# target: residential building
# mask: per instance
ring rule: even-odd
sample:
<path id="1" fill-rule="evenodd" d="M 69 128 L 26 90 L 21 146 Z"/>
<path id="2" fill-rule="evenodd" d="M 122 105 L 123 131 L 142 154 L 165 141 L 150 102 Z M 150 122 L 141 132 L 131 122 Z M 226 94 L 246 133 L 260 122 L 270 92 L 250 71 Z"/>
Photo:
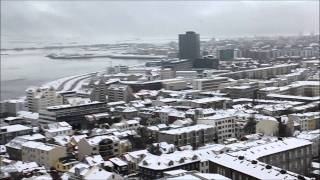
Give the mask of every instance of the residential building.
<path id="1" fill-rule="evenodd" d="M 19 124 L 14 124 L 16 125 L 12 125 L 4 126 L 0 127 L 1 130 L 0 135 L 0 144 L 5 144 L 9 142 L 11 140 L 18 136 L 27 135 L 32 133 L 33 131 L 34 130 L 30 127 Z"/>
<path id="2" fill-rule="evenodd" d="M 132 94 L 132 90 L 128 85 L 116 84 L 111 84 L 107 89 L 108 102 L 122 101 L 129 102 L 131 100 L 133 100 Z"/>
<path id="3" fill-rule="evenodd" d="M 180 90 L 187 89 L 187 81 L 183 79 L 168 79 L 163 81 L 162 80 L 162 85 L 164 89 L 168 90 L 172 90 L 176 91 Z"/>
<path id="4" fill-rule="evenodd" d="M 209 90 L 218 90 L 221 84 L 229 82 L 227 77 L 214 77 L 216 78 L 208 79 L 195 79 L 193 82 L 193 89 L 196 90 L 204 90 L 202 91 Z"/>
<path id="5" fill-rule="evenodd" d="M 227 139 L 236 137 L 235 127 L 236 125 L 236 117 L 234 114 L 230 113 L 217 113 L 216 115 L 200 118 L 197 121 L 198 124 L 203 124 L 210 125 L 214 127 L 215 127 L 217 134 L 217 142 L 221 143 L 222 142 Z"/>
<path id="6" fill-rule="evenodd" d="M 45 110 L 47 107 L 57 105 L 63 104 L 63 97 L 52 87 L 41 87 L 37 88 L 29 88 L 26 90 L 27 96 L 27 100 L 26 98 L 28 110 L 32 112 L 38 112 L 41 110 Z"/>
<path id="7" fill-rule="evenodd" d="M 165 69 L 160 69 L 159 72 L 160 78 L 161 80 L 166 79 L 171 79 L 175 77 L 175 71 L 169 68 L 163 68 Z"/>
<path id="8" fill-rule="evenodd" d="M 148 154 L 139 164 L 139 166 L 140 178 L 148 180 L 156 179 L 161 178 L 164 176 L 164 172 L 174 170 L 181 169 L 189 171 L 190 170 L 199 170 L 200 160 L 200 158 L 196 155 L 191 152 L 185 153 L 173 152 L 175 153 L 167 154 L 163 154 L 159 156 L 151 154 Z"/>
<path id="9" fill-rule="evenodd" d="M 108 158 L 118 156 L 120 153 L 120 140 L 118 137 L 110 135 L 101 135 L 103 136 L 98 136 L 87 138 L 83 138 L 79 141 L 78 146 L 79 151 L 78 156 L 79 160 L 82 160 L 87 155 L 95 155 L 100 154 L 103 158 L 108 159 Z"/>
<path id="10" fill-rule="evenodd" d="M 309 174 L 309 170 L 312 159 L 312 142 L 303 139 L 291 138 L 279 138 L 279 139 L 262 145 L 256 146 L 240 151 L 232 153 L 232 155 L 239 156 L 243 156 L 251 160 L 258 160 L 265 163 L 287 170 L 297 173 L 305 175 Z"/>
<path id="11" fill-rule="evenodd" d="M 248 160 L 242 156 L 234 156 L 227 154 L 222 154 L 209 158 L 209 173 L 217 173 L 223 176 L 233 179 L 237 179 L 241 180 L 246 179 L 250 180 L 265 179 L 284 179 L 282 180 L 289 179 L 312 179 L 277 167 L 275 167 L 265 163 L 260 162 L 256 160 Z"/>
<path id="12" fill-rule="evenodd" d="M 210 142 L 213 142 L 215 137 L 216 132 L 214 127 L 209 125 L 199 124 L 197 125 L 184 127 L 173 129 L 168 130 L 160 131 L 158 137 L 158 142 L 167 142 L 167 143 L 176 145 L 178 147 L 189 145 L 190 145 L 195 148 L 196 148 Z"/>
<path id="13" fill-rule="evenodd" d="M 1 106 L 0 113 L 1 114 L 5 116 L 16 116 L 18 111 L 23 111 L 27 110 L 26 103 L 27 102 L 23 99 L 18 99 L 14 100 L 7 100 L 0 102 Z"/>
<path id="14" fill-rule="evenodd" d="M 61 158 L 67 156 L 66 147 L 54 145 L 52 144 L 47 144 L 39 142 L 31 141 L 25 142 L 27 143 L 22 144 L 22 161 L 28 162 L 35 162 L 46 167 L 47 168 L 55 167 L 56 162 Z"/>
<path id="15" fill-rule="evenodd" d="M 305 112 L 307 113 L 303 113 L 289 114 L 288 117 L 289 119 L 300 124 L 301 131 L 308 131 L 315 130 L 320 128 L 320 112 Z"/>
<path id="16" fill-rule="evenodd" d="M 52 123 L 43 125 L 42 130 L 43 130 L 46 137 L 50 139 L 56 136 L 69 136 L 73 135 L 73 133 L 72 126 L 66 122 L 58 122 L 56 123 Z"/>

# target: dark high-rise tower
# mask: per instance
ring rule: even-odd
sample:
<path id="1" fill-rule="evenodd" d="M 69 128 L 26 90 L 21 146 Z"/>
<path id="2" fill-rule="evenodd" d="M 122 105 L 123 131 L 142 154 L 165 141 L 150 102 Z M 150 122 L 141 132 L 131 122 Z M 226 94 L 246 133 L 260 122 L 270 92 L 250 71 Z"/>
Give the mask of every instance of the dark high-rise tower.
<path id="1" fill-rule="evenodd" d="M 189 31 L 185 33 L 187 34 L 179 34 L 179 58 L 182 59 L 190 59 L 194 60 L 195 59 L 200 58 L 200 39 L 199 35 L 192 31 Z"/>

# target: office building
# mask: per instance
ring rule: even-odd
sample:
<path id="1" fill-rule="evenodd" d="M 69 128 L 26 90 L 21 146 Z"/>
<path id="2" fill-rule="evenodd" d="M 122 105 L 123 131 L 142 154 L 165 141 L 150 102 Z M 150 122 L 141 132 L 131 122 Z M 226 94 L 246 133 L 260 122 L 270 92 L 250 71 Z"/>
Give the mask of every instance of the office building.
<path id="1" fill-rule="evenodd" d="M 196 32 L 189 31 L 185 33 L 187 34 L 179 34 L 179 58 L 182 59 L 189 59 L 193 60 L 199 58 L 200 58 L 200 39 L 199 34 L 194 33 Z"/>

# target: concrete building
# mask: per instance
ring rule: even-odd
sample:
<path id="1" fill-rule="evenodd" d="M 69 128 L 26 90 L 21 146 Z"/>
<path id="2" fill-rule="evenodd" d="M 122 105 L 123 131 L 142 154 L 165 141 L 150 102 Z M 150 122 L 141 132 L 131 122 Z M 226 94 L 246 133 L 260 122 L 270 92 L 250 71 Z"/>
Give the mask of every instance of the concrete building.
<path id="1" fill-rule="evenodd" d="M 269 142 L 259 146 L 256 146 L 243 150 L 232 153 L 232 155 L 237 156 L 243 156 L 251 160 L 256 160 L 278 167 L 282 169 L 291 171 L 299 174 L 308 175 L 310 169 L 310 165 L 312 160 L 312 142 L 303 139 L 291 138 L 279 138 L 279 140 Z"/>
<path id="2" fill-rule="evenodd" d="M 230 82 L 228 80 L 228 78 L 224 77 L 214 77 L 216 78 L 208 79 L 195 79 L 193 82 L 193 89 L 196 90 L 218 90 L 220 85 L 221 84 Z"/>
<path id="3" fill-rule="evenodd" d="M 174 152 L 176 153 L 167 154 L 163 154 L 159 156 L 151 154 L 148 154 L 139 164 L 139 174 L 141 179 L 149 180 L 158 179 L 164 176 L 164 172 L 174 170 L 181 169 L 189 171 L 190 170 L 199 170 L 200 163 L 200 159 L 198 156 L 191 152 L 192 153 L 184 153 Z"/>
<path id="4" fill-rule="evenodd" d="M 26 90 L 27 98 L 27 102 L 28 110 L 32 112 L 39 112 L 40 110 L 44 110 L 47 108 L 46 107 L 63 104 L 63 97 L 52 87 L 41 87 L 39 88 L 29 88 Z"/>
<path id="5" fill-rule="evenodd" d="M 22 145 L 22 161 L 28 162 L 35 162 L 46 167 L 47 168 L 55 167 L 56 162 L 60 159 L 59 158 L 67 156 L 66 147 L 49 144 L 42 143 L 40 142 L 28 141 Z"/>
<path id="6" fill-rule="evenodd" d="M 171 70 L 173 69 L 167 68 L 165 68 L 160 70 L 159 71 L 160 78 L 161 80 L 166 79 L 171 79 L 175 77 L 175 71 Z"/>
<path id="7" fill-rule="evenodd" d="M 112 124 L 110 128 L 112 128 L 120 130 L 136 130 L 140 127 L 140 123 L 136 120 L 129 120 L 125 121 L 124 119 L 124 121 L 117 123 Z"/>
<path id="8" fill-rule="evenodd" d="M 31 127 L 26 126 L 18 124 L 14 124 L 16 125 L 2 126 L 0 129 L 1 129 L 0 136 L 0 144 L 5 144 L 16 137 L 19 136 L 31 134 L 33 131 Z"/>
<path id="9" fill-rule="evenodd" d="M 248 160 L 244 158 L 246 157 L 240 156 L 234 156 L 227 154 L 220 154 L 209 159 L 209 173 L 217 173 L 226 177 L 233 179 L 244 180 L 244 179 L 248 180 L 267 179 L 277 179 L 281 180 L 290 179 L 307 179 L 311 180 L 312 179 L 289 171 L 284 170 L 280 168 L 271 166 L 271 165 L 254 160 Z"/>
<path id="10" fill-rule="evenodd" d="M 107 107 L 106 103 L 102 102 L 98 102 L 94 101 L 95 102 L 90 102 L 82 104 L 76 104 L 72 105 L 70 104 L 54 106 L 49 107 L 45 110 L 41 110 L 39 113 L 39 122 L 42 124 L 46 124 L 54 122 L 62 122 L 64 121 L 68 123 L 73 126 L 74 129 L 87 126 L 87 122 L 85 118 L 85 115 L 106 112 L 107 108 Z"/>
<path id="11" fill-rule="evenodd" d="M 132 89 L 127 85 L 115 84 L 111 84 L 107 89 L 108 102 L 122 101 L 129 102 L 131 100 L 133 100 L 132 93 Z"/>
<path id="12" fill-rule="evenodd" d="M 183 79 L 168 79 L 163 81 L 162 80 L 162 85 L 164 89 L 169 90 L 174 90 L 174 91 L 178 90 L 182 90 L 187 88 L 187 81 L 186 81 Z"/>
<path id="13" fill-rule="evenodd" d="M 198 75 L 197 71 L 176 71 L 176 77 L 183 77 L 186 81 L 191 83 L 193 80 L 194 79 L 196 79 Z"/>
<path id="14" fill-rule="evenodd" d="M 222 142 L 227 139 L 236 137 L 235 131 L 236 121 L 236 117 L 234 114 L 228 113 L 223 114 L 217 113 L 216 115 L 200 118 L 197 121 L 198 124 L 204 124 L 214 126 L 217 132 L 217 142 L 221 143 Z"/>
<path id="15" fill-rule="evenodd" d="M 167 143 L 176 145 L 178 147 L 183 146 L 190 145 L 196 148 L 197 147 L 202 146 L 207 143 L 212 142 L 214 141 L 215 135 L 215 130 L 213 126 L 201 124 L 196 125 L 184 127 L 162 131 L 159 132 L 158 138 L 158 142 L 167 142 Z"/>
<path id="16" fill-rule="evenodd" d="M 21 99 L 17 99 L 15 100 L 7 100 L 0 102 L 1 106 L 0 107 L 1 107 L 0 112 L 1 110 L 0 114 L 6 116 L 16 116 L 18 111 L 23 111 L 27 110 L 26 104 L 25 100 Z"/>
<path id="17" fill-rule="evenodd" d="M 256 127 L 256 133 L 260 133 L 266 136 L 278 136 L 279 128 L 279 122 L 274 118 L 270 116 L 263 116 L 266 118 L 256 119 L 257 122 Z"/>
<path id="18" fill-rule="evenodd" d="M 282 65 L 277 65 L 269 67 L 259 68 L 247 70 L 232 72 L 226 73 L 222 73 L 217 76 L 226 77 L 228 77 L 234 79 L 246 79 L 244 78 L 253 79 L 269 79 L 275 77 L 277 76 L 275 75 L 287 74 L 291 72 L 291 70 L 292 70 L 298 67 L 298 64 L 280 64 Z"/>
<path id="19" fill-rule="evenodd" d="M 81 160 L 87 155 L 96 155 L 96 154 L 100 155 L 105 159 L 109 159 L 107 158 L 118 156 L 120 153 L 120 141 L 118 137 L 110 135 L 104 135 L 100 136 L 97 136 L 89 138 L 84 138 L 79 141 L 78 146 L 79 151 L 78 155 L 78 159 Z"/>
<path id="20" fill-rule="evenodd" d="M 218 51 L 218 56 L 221 61 L 232 60 L 234 59 L 234 49 L 223 49 Z"/>
<path id="21" fill-rule="evenodd" d="M 163 68 L 170 68 L 175 71 L 184 71 L 191 70 L 193 66 L 193 61 L 190 59 L 168 59 L 170 60 L 165 60 L 161 61 L 162 67 Z"/>
<path id="22" fill-rule="evenodd" d="M 66 122 L 55 122 L 57 123 L 46 124 L 42 127 L 42 131 L 43 130 L 46 137 L 50 139 L 56 136 L 69 136 L 73 135 L 73 133 L 72 126 Z"/>
<path id="23" fill-rule="evenodd" d="M 301 131 L 308 131 L 315 130 L 320 128 L 320 112 L 306 112 L 308 113 L 303 113 L 289 114 L 288 117 L 291 120 L 300 124 Z"/>
<path id="24" fill-rule="evenodd" d="M 187 34 L 179 34 L 179 58 L 182 59 L 189 59 L 193 60 L 199 58 L 200 58 L 200 39 L 199 34 L 194 33 L 196 32 L 189 31 L 185 33 Z"/>

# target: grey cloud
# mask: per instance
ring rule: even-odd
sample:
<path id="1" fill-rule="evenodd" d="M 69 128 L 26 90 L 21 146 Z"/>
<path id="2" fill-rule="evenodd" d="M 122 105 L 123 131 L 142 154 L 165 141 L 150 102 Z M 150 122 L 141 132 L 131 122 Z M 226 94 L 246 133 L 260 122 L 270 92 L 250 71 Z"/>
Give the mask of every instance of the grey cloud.
<path id="1" fill-rule="evenodd" d="M 313 32 L 318 33 L 319 21 L 319 1 L 273 1 L 269 2 L 249 1 L 242 2 L 234 1 L 220 1 L 216 2 L 196 1 L 176 1 L 172 2 L 166 1 L 134 1 L 136 2 L 122 1 L 118 2 L 112 1 L 108 2 L 98 1 L 89 2 L 79 1 L 69 1 L 65 2 L 59 1 L 16 1 L 10 2 L 4 0 L 1 4 L 1 29 L 3 34 L 7 34 L 13 36 L 20 36 L 54 38 L 69 38 L 74 37 L 89 38 L 110 38 L 127 36 L 138 37 L 176 37 L 177 34 L 188 30 L 194 30 L 205 36 L 241 36 L 246 35 L 297 34 L 302 31 L 306 33 Z"/>

